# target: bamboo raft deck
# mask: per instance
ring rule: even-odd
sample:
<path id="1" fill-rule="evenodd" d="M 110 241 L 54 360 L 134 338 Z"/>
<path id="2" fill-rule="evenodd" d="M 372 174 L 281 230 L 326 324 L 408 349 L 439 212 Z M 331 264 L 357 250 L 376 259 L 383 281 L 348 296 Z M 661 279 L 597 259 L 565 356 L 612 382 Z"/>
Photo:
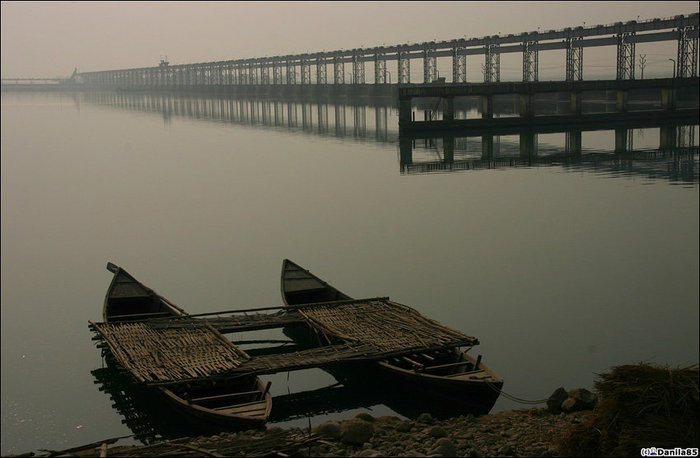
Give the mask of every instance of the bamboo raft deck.
<path id="1" fill-rule="evenodd" d="M 253 315 L 201 319 L 196 315 L 167 319 L 159 318 L 136 322 L 111 324 L 90 322 L 90 327 L 96 335 L 95 339 L 108 348 L 120 364 L 139 382 L 151 385 L 162 385 L 195 382 L 207 379 L 224 379 L 326 366 L 333 364 L 382 360 L 387 358 L 478 344 L 478 339 L 449 328 L 422 315 L 410 307 L 391 301 L 387 298 L 370 298 L 286 307 L 286 310 L 265 314 L 258 313 L 283 307 L 273 307 L 223 312 L 216 314 L 257 312 Z M 308 325 L 319 338 L 327 341 L 329 345 L 296 352 L 251 357 L 223 336 L 219 330 L 234 329 L 238 331 L 286 326 L 290 323 Z"/>

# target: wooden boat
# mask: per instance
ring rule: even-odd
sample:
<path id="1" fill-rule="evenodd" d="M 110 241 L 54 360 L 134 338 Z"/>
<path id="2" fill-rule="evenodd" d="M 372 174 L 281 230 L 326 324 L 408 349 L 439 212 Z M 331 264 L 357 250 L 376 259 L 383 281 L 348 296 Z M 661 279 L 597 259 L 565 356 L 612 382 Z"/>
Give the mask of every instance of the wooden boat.
<path id="1" fill-rule="evenodd" d="M 417 391 L 422 396 L 476 413 L 486 413 L 490 411 L 499 395 L 504 381 L 481 361 L 481 356 L 475 358 L 458 348 L 453 348 L 434 352 L 415 354 L 372 363 L 374 369 L 381 373 L 384 379 L 381 383 L 386 383 L 387 379 L 406 395 Z M 281 285 L 283 301 L 287 306 L 333 301 L 352 300 L 352 298 L 288 259 L 284 259 L 282 268 Z M 303 339 L 298 331 L 289 335 L 296 339 Z M 373 377 L 362 377 L 367 380 Z"/>
<path id="2" fill-rule="evenodd" d="M 269 391 L 270 384 L 265 385 L 258 377 L 251 376 L 225 381 L 202 380 L 185 384 L 164 385 L 155 387 L 165 398 L 188 414 L 211 423 L 227 427 L 250 428 L 263 427 L 271 412 L 272 397 Z M 105 323 L 117 323 L 163 317 L 175 317 L 188 314 L 183 310 L 141 283 L 123 269 L 109 262 L 106 268 L 114 274 L 106 295 L 103 314 Z"/>

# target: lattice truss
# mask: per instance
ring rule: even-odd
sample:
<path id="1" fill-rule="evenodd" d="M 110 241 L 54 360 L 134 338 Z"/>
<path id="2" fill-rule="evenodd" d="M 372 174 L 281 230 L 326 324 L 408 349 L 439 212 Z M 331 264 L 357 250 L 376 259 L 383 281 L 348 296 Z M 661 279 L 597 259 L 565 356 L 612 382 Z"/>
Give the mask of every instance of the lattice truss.
<path id="1" fill-rule="evenodd" d="M 485 46 L 484 83 L 494 82 L 500 82 L 500 44 L 489 44 Z"/>
<path id="2" fill-rule="evenodd" d="M 582 37 L 572 37 L 567 39 L 566 58 L 566 81 L 583 80 L 583 49 L 580 45 L 582 41 Z"/>
<path id="3" fill-rule="evenodd" d="M 431 48 L 426 48 L 423 52 L 423 57 L 424 83 L 430 83 L 434 81 L 438 78 L 437 73 L 437 60 L 435 54 L 435 50 Z"/>
<path id="4" fill-rule="evenodd" d="M 525 82 L 538 81 L 538 69 L 539 65 L 538 58 L 538 50 L 536 49 L 537 43 L 536 41 L 527 41 L 523 43 L 523 81 Z"/>
<path id="5" fill-rule="evenodd" d="M 325 60 L 319 59 L 316 60 L 316 72 L 317 84 L 327 84 L 327 66 Z"/>
<path id="6" fill-rule="evenodd" d="M 375 67 L 374 65 L 375 73 L 375 84 L 387 84 L 387 77 L 386 62 L 384 54 L 379 53 L 375 55 Z"/>
<path id="7" fill-rule="evenodd" d="M 467 73 L 466 58 L 465 49 L 460 47 L 456 47 L 452 49 L 453 59 L 453 83 L 467 83 Z"/>
<path id="8" fill-rule="evenodd" d="M 622 33 L 618 35 L 617 52 L 617 80 L 634 79 L 635 77 L 635 44 L 634 40 L 635 32 L 629 33 Z"/>
<path id="9" fill-rule="evenodd" d="M 684 78 L 697 76 L 698 62 L 698 34 L 697 36 L 698 29 L 695 27 L 686 27 L 679 30 L 677 61 L 677 76 Z"/>
<path id="10" fill-rule="evenodd" d="M 360 54 L 354 54 L 352 63 L 353 77 L 353 84 L 365 84 L 365 63 Z"/>
<path id="11" fill-rule="evenodd" d="M 410 59 L 408 55 L 408 51 L 399 51 L 398 56 L 398 84 L 410 84 Z"/>
<path id="12" fill-rule="evenodd" d="M 333 60 L 334 76 L 334 84 L 344 84 L 345 80 L 344 62 L 341 57 L 335 56 Z"/>

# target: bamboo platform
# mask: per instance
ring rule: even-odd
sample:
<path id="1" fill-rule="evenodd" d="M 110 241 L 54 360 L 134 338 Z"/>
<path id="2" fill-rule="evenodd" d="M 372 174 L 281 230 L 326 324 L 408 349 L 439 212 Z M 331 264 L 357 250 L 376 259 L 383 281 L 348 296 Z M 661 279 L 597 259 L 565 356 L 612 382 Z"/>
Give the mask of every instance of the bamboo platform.
<path id="1" fill-rule="evenodd" d="M 272 307 L 239 311 L 220 312 L 216 315 L 245 312 L 244 316 L 201 319 L 198 315 L 168 319 L 154 319 L 131 323 L 108 324 L 91 322 L 90 327 L 123 367 L 140 382 L 151 385 L 162 385 L 200 381 L 206 379 L 223 379 L 304 369 L 342 363 L 375 361 L 414 353 L 477 345 L 478 339 L 449 328 L 422 315 L 410 307 L 391 301 L 387 298 L 371 298 L 287 307 L 275 313 L 263 314 L 259 312 L 283 307 Z M 223 336 L 216 328 L 247 330 L 286 325 L 292 323 L 305 324 L 329 345 L 296 352 L 251 357 Z"/>

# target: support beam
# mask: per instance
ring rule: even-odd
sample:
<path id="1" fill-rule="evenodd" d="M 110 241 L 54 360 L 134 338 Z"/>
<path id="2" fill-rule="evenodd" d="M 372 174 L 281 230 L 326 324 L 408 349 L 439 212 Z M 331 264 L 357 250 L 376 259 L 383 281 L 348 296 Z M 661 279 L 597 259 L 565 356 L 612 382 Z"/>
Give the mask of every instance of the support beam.
<path id="1" fill-rule="evenodd" d="M 485 46 L 484 80 L 485 83 L 496 82 L 500 82 L 500 45 L 491 43 Z"/>
<path id="2" fill-rule="evenodd" d="M 410 84 L 410 59 L 408 51 L 398 51 L 398 84 Z"/>
<path id="3" fill-rule="evenodd" d="M 538 81 L 538 58 L 537 41 L 524 41 L 522 47 L 523 45 L 523 82 Z"/>
<path id="4" fill-rule="evenodd" d="M 467 78 L 466 55 L 463 47 L 454 47 L 452 51 L 453 55 L 453 80 L 452 78 L 453 83 L 467 83 Z"/>
<path id="5" fill-rule="evenodd" d="M 423 55 L 424 83 L 428 84 L 434 82 L 438 77 L 437 62 L 434 54 L 435 50 L 429 47 L 423 48 Z"/>
<path id="6" fill-rule="evenodd" d="M 678 30 L 677 70 L 676 75 L 681 78 L 696 77 L 697 73 L 698 64 L 697 60 L 698 56 L 698 26 L 694 27 L 685 27 Z"/>
<path id="7" fill-rule="evenodd" d="M 635 79 L 635 42 L 633 38 L 636 34 L 634 32 L 630 33 L 622 33 L 617 35 L 617 80 L 631 79 Z"/>
<path id="8" fill-rule="evenodd" d="M 566 58 L 566 81 L 579 81 L 583 80 L 583 48 L 580 46 L 582 37 L 571 37 L 567 39 Z"/>

